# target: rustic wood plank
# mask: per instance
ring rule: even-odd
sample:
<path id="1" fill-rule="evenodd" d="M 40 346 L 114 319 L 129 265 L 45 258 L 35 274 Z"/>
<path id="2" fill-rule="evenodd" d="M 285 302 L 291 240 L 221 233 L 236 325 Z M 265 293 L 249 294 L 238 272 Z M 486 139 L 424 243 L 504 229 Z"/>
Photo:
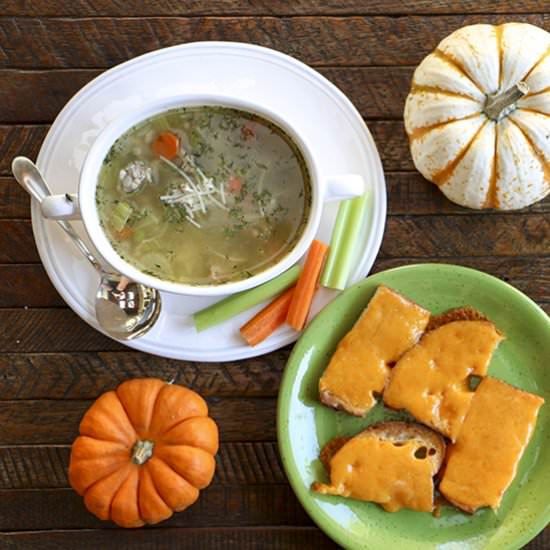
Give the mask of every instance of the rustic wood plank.
<path id="1" fill-rule="evenodd" d="M 35 160 L 43 140 L 49 129 L 49 125 L 0 125 L 0 176 L 11 175 L 11 160 L 18 155 L 23 155 Z M 408 143 L 402 121 L 367 121 L 368 126 L 375 140 L 384 165 L 385 170 L 395 171 L 414 170 L 414 166 L 410 157 Z"/>
<path id="2" fill-rule="evenodd" d="M 41 144 L 49 127 L 44 125 L 26 125 L 12 126 L 0 125 L 0 175 L 11 175 L 11 163 L 13 158 L 18 155 L 28 156 L 34 160 L 38 153 Z M 2 106 L 1 109 L 6 109 L 6 106 Z"/>
<path id="3" fill-rule="evenodd" d="M 537 214 L 496 214 L 492 216 L 473 216 L 449 215 L 388 217 L 386 229 L 380 253 L 381 258 L 402 258 L 405 251 L 408 257 L 419 258 L 431 257 L 492 256 L 543 255 L 548 254 L 548 244 L 550 237 L 550 220 L 548 216 Z"/>
<path id="4" fill-rule="evenodd" d="M 495 214 L 499 211 L 487 210 L 474 210 L 462 207 L 451 202 L 438 190 L 437 186 L 427 180 L 419 173 L 415 172 L 386 172 L 385 176 L 387 188 L 388 210 L 389 215 L 406 215 L 453 214 L 470 216 L 479 215 L 485 216 Z M 518 213 L 550 213 L 550 194 L 544 199 Z M 519 212 L 510 212 L 509 215 L 515 215 Z"/>
<path id="5" fill-rule="evenodd" d="M 313 65 L 416 65 L 448 33 L 466 24 L 487 21 L 484 15 L 446 16 L 421 16 L 393 17 L 374 16 L 370 17 L 207 17 L 185 18 L 178 17 L 124 18 L 7 18 L 2 20 L 2 32 L 0 36 L 0 57 L 5 68 L 100 68 L 109 67 L 135 56 L 158 48 L 196 40 L 228 40 L 254 43 L 280 50 Z M 550 18 L 549 14 L 515 15 L 495 15 L 490 22 L 525 21 L 548 29 Z M 33 41 L 20 40 L 20 36 L 33 36 Z"/>
<path id="6" fill-rule="evenodd" d="M 19 122 L 23 123 L 50 122 L 54 119 L 67 101 L 81 88 L 101 72 L 100 70 L 66 70 L 44 71 L 0 70 L 0 122 Z"/>
<path id="7" fill-rule="evenodd" d="M 403 255 L 403 244 L 407 245 L 406 251 L 408 256 L 422 258 L 468 256 L 486 256 L 543 255 L 548 253 L 547 243 L 550 236 L 550 220 L 547 215 L 536 213 L 499 214 L 487 215 L 470 215 L 388 216 L 385 236 L 381 250 L 381 257 L 399 257 Z M 39 261 L 38 253 L 35 246 L 30 221 L 0 220 L 0 263 L 31 263 Z"/>
<path id="8" fill-rule="evenodd" d="M 74 547 L 75 541 L 78 540 L 78 550 L 94 550 L 111 547 L 120 550 L 151 550 L 171 548 L 177 548 L 181 550 L 211 550 L 212 548 L 228 550 L 242 550 L 246 548 L 268 550 L 319 550 L 340 548 L 316 527 L 249 527 L 228 528 L 211 527 L 201 528 L 187 527 L 166 529 L 161 527 L 135 530 L 112 529 L 108 530 L 101 529 L 89 530 L 20 532 L 0 534 L 0 546 L 7 549 L 34 550 L 38 547 L 42 550 L 58 550 L 62 548 Z M 538 550 L 535 546 L 528 550 Z"/>
<path id="9" fill-rule="evenodd" d="M 410 153 L 408 141 L 402 121 L 367 121 L 367 125 L 374 140 L 385 171 L 411 171 L 415 169 Z"/>
<path id="10" fill-rule="evenodd" d="M 37 71 L 7 69 L 0 72 L 0 123 L 42 123 L 51 122 L 69 99 L 84 85 L 104 71 L 95 69 L 69 69 Z M 369 118 L 402 119 L 404 101 L 410 85 L 413 67 L 323 67 L 318 70 L 349 96 L 364 117 Z"/>
<path id="11" fill-rule="evenodd" d="M 36 262 L 40 261 L 39 255 L 34 240 L 31 223 L 29 220 L 8 220 L 6 221 L 0 220 L 0 263 L 19 263 Z"/>
<path id="12" fill-rule="evenodd" d="M 30 197 L 17 183 L 13 177 L 0 177 L 0 218 L 30 218 Z"/>
<path id="13" fill-rule="evenodd" d="M 303 510 L 289 485 L 285 484 L 266 485 L 212 485 L 202 492 L 197 502 L 182 513 L 176 514 L 169 520 L 162 524 L 163 527 L 171 527 L 254 526 L 272 526 L 276 525 L 309 526 L 312 522 Z M 12 490 L 0 491 L 0 530 L 11 530 L 110 528 L 116 527 L 113 523 L 100 521 L 86 510 L 80 496 L 70 489 L 40 489 L 36 490 Z"/>
<path id="14" fill-rule="evenodd" d="M 307 550 L 340 548 L 315 527 L 285 527 L 193 528 L 156 528 L 136 530 L 102 530 L 98 529 L 74 530 L 65 530 L 4 533 L 0 534 L 0 545 L 8 549 L 15 548 L 19 550 L 34 550 L 39 547 L 43 550 L 58 550 L 62 548 L 74 547 L 74 541 L 78 540 L 78 550 L 94 550 L 111 546 L 121 550 L 152 550 L 170 548 L 197 550 L 209 550 L 213 548 L 221 548 L 229 550 L 241 550 L 245 548 L 272 550 L 286 549 Z M 522 550 L 547 550 L 550 546 L 550 528 L 546 528 Z"/>
<path id="15" fill-rule="evenodd" d="M 123 345 L 101 334 L 83 321 L 69 309 L 0 309 L 0 325 L 2 329 L 0 333 L 0 352 L 13 352 L 38 351 L 42 352 L 55 351 L 71 352 L 78 351 L 109 351 L 126 349 Z"/>
<path id="16" fill-rule="evenodd" d="M 86 535 L 80 529 L 99 529 L 109 541 L 117 540 L 118 533 L 140 533 L 148 543 L 145 548 L 157 548 L 151 543 L 153 533 L 170 532 L 179 527 L 188 528 L 191 524 L 194 529 L 205 527 L 209 530 L 226 526 L 232 528 L 258 526 L 266 527 L 279 525 L 308 527 L 313 525 L 288 485 L 252 486 L 226 486 L 212 485 L 203 492 L 195 504 L 183 512 L 174 514 L 172 518 L 153 529 L 127 530 L 123 531 L 115 528 L 114 524 L 98 520 L 84 509 L 81 497 L 69 489 L 49 489 L 22 491 L 0 491 L 0 530 L 25 531 L 46 529 L 51 530 L 78 529 L 78 541 Z M 548 527 L 526 550 L 547 550 L 546 544 L 550 539 L 550 535 Z M 72 538 L 72 548 L 76 539 Z M 23 536 L 15 533 L 14 537 Z M 34 536 L 33 532 L 26 536 Z M 66 547 L 62 545 L 53 548 Z"/>
<path id="17" fill-rule="evenodd" d="M 78 434 L 78 426 L 82 416 L 92 403 L 91 400 L 22 400 L 18 401 L 0 401 L 0 441 L 5 445 L 47 444 L 52 445 L 70 443 Z M 241 398 L 217 397 L 207 397 L 209 412 L 219 425 L 221 441 L 272 441 L 276 439 L 276 398 L 246 397 Z"/>
<path id="18" fill-rule="evenodd" d="M 2 15 L 9 16 L 52 16 L 56 17 L 113 16 L 187 16 L 208 15 L 214 13 L 218 15 L 297 15 L 396 14 L 510 13 L 526 13 L 547 12 L 547 3 L 543 0 L 523 0 L 517 3 L 510 0 L 437 0 L 360 0 L 295 0 L 291 2 L 274 2 L 270 0 L 216 0 L 206 3 L 201 0 L 181 0 L 177 2 L 170 0 L 150 0 L 146 2 L 138 0 L 127 0 L 123 2 L 114 2 L 110 0 L 64 0 L 35 0 L 31 1 L 11 0 L 3 0 Z"/>
<path id="19" fill-rule="evenodd" d="M 103 392 L 113 389 L 128 378 L 154 377 L 191 387 L 205 396 L 248 397 L 276 397 L 284 368 L 291 350 L 290 346 L 262 356 L 241 361 L 206 363 L 168 359 L 128 350 L 119 352 L 55 353 L 0 353 L 0 398 L 9 400 L 26 399 L 94 399 Z"/>
<path id="20" fill-rule="evenodd" d="M 3 291 L 0 296 L 0 307 L 14 308 L 19 307 L 62 307 L 66 305 L 62 298 L 54 288 L 41 264 L 26 264 L 22 265 L 12 264 L 0 264 L 0 281 L 2 281 Z"/>
<path id="21" fill-rule="evenodd" d="M 70 453 L 70 445 L 45 445 L 43 446 L 10 446 L 0 447 L 0 489 L 26 489 L 69 488 L 67 475 Z M 244 484 L 254 485 L 263 484 L 285 484 L 286 478 L 279 457 L 276 442 L 226 442 L 221 443 L 216 459 L 217 467 L 213 483 L 221 485 Z"/>

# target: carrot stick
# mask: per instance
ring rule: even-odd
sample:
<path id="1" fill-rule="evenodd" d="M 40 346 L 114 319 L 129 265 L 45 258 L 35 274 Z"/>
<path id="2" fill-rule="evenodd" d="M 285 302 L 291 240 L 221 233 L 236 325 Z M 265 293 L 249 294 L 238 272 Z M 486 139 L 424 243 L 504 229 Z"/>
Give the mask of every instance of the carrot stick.
<path id="1" fill-rule="evenodd" d="M 179 149 L 179 137 L 175 134 L 169 131 L 160 133 L 155 140 L 152 145 L 154 152 L 159 156 L 161 156 L 170 160 L 177 156 Z"/>
<path id="2" fill-rule="evenodd" d="M 310 309 L 314 293 L 318 284 L 319 277 L 328 249 L 327 245 L 314 239 L 309 250 L 304 267 L 296 285 L 288 311 L 286 321 L 293 328 L 298 331 L 303 329 Z"/>
<path id="3" fill-rule="evenodd" d="M 289 306 L 295 286 L 289 288 L 259 312 L 240 328 L 240 332 L 242 336 L 250 346 L 254 346 L 261 342 L 271 334 L 281 325 L 285 322 Z"/>

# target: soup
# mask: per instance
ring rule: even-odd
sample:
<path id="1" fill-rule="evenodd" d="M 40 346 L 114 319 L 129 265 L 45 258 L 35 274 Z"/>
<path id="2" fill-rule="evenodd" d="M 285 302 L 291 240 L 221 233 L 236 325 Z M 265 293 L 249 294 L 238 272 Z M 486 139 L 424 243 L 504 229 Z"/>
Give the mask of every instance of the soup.
<path id="1" fill-rule="evenodd" d="M 216 285 L 248 278 L 276 264 L 293 248 L 303 231 L 310 208 L 311 187 L 304 159 L 295 144 L 279 127 L 259 116 L 235 109 L 215 106 L 200 106 L 174 109 L 148 119 L 129 130 L 116 141 L 105 158 L 99 176 L 96 199 L 100 222 L 112 246 L 122 258 L 142 272 L 164 280 L 193 285 Z"/>

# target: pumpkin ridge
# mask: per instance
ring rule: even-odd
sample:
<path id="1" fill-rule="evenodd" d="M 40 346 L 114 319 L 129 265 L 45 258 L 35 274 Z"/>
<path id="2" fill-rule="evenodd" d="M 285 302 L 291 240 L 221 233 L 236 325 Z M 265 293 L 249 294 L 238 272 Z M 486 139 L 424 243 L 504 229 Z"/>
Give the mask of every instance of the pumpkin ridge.
<path id="1" fill-rule="evenodd" d="M 92 491 L 94 491 L 98 484 L 102 483 L 109 478 L 114 478 L 116 473 L 119 480 L 117 485 L 114 485 L 114 492 L 118 491 L 118 489 L 122 484 L 125 479 L 124 473 L 127 471 L 130 465 L 126 464 L 118 470 L 116 470 L 109 475 L 97 481 L 88 488 L 86 490 L 83 495 L 84 502 L 88 510 L 92 511 L 87 504 L 89 504 L 87 500 Z M 92 513 L 101 519 L 110 519 L 112 497 L 109 501 L 109 506 L 107 511 L 105 515 L 98 515 L 96 509 Z M 121 470 L 124 470 L 122 475 L 118 476 L 118 475 Z M 112 483 L 112 480 L 109 481 Z"/>
<path id="2" fill-rule="evenodd" d="M 167 502 L 163 499 L 161 494 L 160 493 L 155 482 L 155 479 L 153 475 L 149 470 L 147 467 L 147 464 L 144 464 L 144 468 L 147 469 L 148 474 L 152 485 L 155 491 L 159 498 L 167 507 L 171 509 L 171 508 Z"/>
<path id="3" fill-rule="evenodd" d="M 161 458 L 160 458 L 157 454 L 156 459 L 163 463 L 166 467 L 170 469 L 173 473 L 181 478 L 192 487 L 196 487 L 199 490 L 196 486 L 183 475 L 182 475 L 173 468 L 168 462 Z"/>
<path id="4" fill-rule="evenodd" d="M 544 179 L 548 189 L 550 189 L 550 170 L 547 165 L 547 161 L 545 160 L 544 156 L 538 148 L 533 142 L 529 135 L 525 131 L 514 119 L 509 118 L 510 123 L 512 123 L 520 132 L 523 136 L 527 143 L 529 148 L 534 156 L 539 162 L 541 166 L 544 175 Z"/>
<path id="5" fill-rule="evenodd" d="M 413 81 L 410 92 L 412 94 L 420 93 L 424 92 L 427 93 L 435 93 L 453 97 L 459 97 L 477 102 L 478 98 L 472 96 L 465 93 L 449 90 L 436 86 L 418 85 Z"/>
<path id="6" fill-rule="evenodd" d="M 161 459 L 157 457 L 154 458 L 161 463 L 170 471 L 176 476 L 183 480 L 185 483 L 197 491 L 197 499 L 200 495 L 200 489 L 188 481 L 185 477 L 181 475 L 172 468 L 168 463 Z M 151 471 L 150 473 L 154 484 L 154 477 Z M 196 498 L 193 502 L 185 507 L 186 508 L 195 502 L 196 502 Z M 174 509 L 178 512 L 180 510 Z M 155 483 L 155 488 L 157 487 Z"/>
<path id="7" fill-rule="evenodd" d="M 117 492 L 113 497 L 112 504 L 110 511 L 110 518 L 118 525 L 124 527 L 140 527 L 146 524 L 140 515 L 138 499 L 138 493 L 140 478 L 139 470 L 130 468 L 128 475 Z M 129 493 L 127 495 L 123 494 L 122 503 L 120 510 L 121 515 L 115 514 L 112 507 L 118 499 L 120 493 L 123 489 Z M 127 512 L 133 512 L 132 507 L 134 504 L 135 500 L 135 509 L 137 517 L 130 522 L 128 521 Z M 132 483 L 135 483 L 135 490 L 133 487 Z"/>
<path id="8" fill-rule="evenodd" d="M 108 444 L 112 449 L 108 451 L 102 448 L 100 453 L 93 456 L 97 457 L 114 456 L 121 454 L 128 453 L 129 447 L 117 441 L 108 440 L 84 435 L 79 435 L 73 443 L 71 451 L 71 457 L 74 457 L 78 460 L 87 460 L 92 458 L 88 449 L 86 449 L 86 458 L 82 458 L 79 454 L 81 452 L 81 448 L 76 453 L 74 449 L 75 444 L 80 446 L 86 443 L 87 440 L 93 440 L 104 444 Z"/>
<path id="9" fill-rule="evenodd" d="M 499 63 L 499 74 L 498 78 L 499 86 L 499 91 L 502 87 L 503 77 L 503 63 L 504 51 L 502 41 L 503 34 L 504 28 L 504 24 L 495 26 L 495 34 L 497 46 Z"/>
<path id="10" fill-rule="evenodd" d="M 481 93 L 486 94 L 485 90 L 481 87 L 479 83 L 470 75 L 462 64 L 457 60 L 448 54 L 436 48 L 432 53 L 446 62 L 459 72 L 463 74 L 467 79 L 471 81 L 474 86 L 479 89 Z"/>
<path id="11" fill-rule="evenodd" d="M 137 435 L 124 407 L 115 391 L 111 390 L 98 397 L 84 414 L 79 425 L 79 431 L 80 435 L 91 437 L 98 440 L 107 441 L 118 443 L 125 445 L 133 438 Z M 102 421 L 106 421 L 124 433 L 108 434 L 100 434 L 114 437 L 112 439 L 101 437 L 93 427 L 98 421 L 98 416 Z M 124 415 L 124 419 L 117 419 L 116 413 L 113 417 L 114 410 L 113 405 L 116 409 L 119 405 L 121 410 Z M 108 408 L 106 403 L 110 399 L 114 399 Z"/>
<path id="12" fill-rule="evenodd" d="M 498 208 L 499 204 L 497 194 L 498 168 L 498 128 L 495 123 L 495 131 L 494 150 L 492 168 L 490 180 L 489 185 L 483 206 L 485 208 Z"/>
<path id="13" fill-rule="evenodd" d="M 120 491 L 126 480 L 129 475 L 131 475 L 131 471 L 129 471 L 128 476 L 122 480 L 116 491 L 113 494 L 109 507 L 109 518 L 113 519 L 112 518 L 112 505 L 115 500 L 116 497 Z M 129 466 L 136 466 L 131 463 L 129 463 Z M 139 473 L 138 475 L 138 484 L 139 482 Z M 138 512 L 139 510 L 139 502 L 138 504 Z"/>
<path id="14" fill-rule="evenodd" d="M 128 461 L 129 455 L 125 452 L 112 455 L 96 455 L 88 457 L 71 455 L 68 471 L 68 476 L 70 484 L 79 494 L 84 494 L 85 490 L 99 480 L 122 467 Z M 78 439 L 73 446 L 78 445 Z"/>
<path id="15" fill-rule="evenodd" d="M 138 515 L 141 521 L 145 524 L 147 524 L 146 523 L 143 518 L 141 509 L 140 504 L 139 491 L 141 483 L 141 474 L 138 470 L 137 478 L 136 497 L 136 504 Z"/>
<path id="16" fill-rule="evenodd" d="M 124 412 L 129 423 L 133 429 L 136 435 L 136 439 L 132 444 L 130 448 L 130 450 L 132 449 L 135 444 L 138 439 L 139 441 L 139 436 L 136 431 L 132 421 L 129 414 L 124 405 L 124 404 L 118 395 L 115 390 L 115 394 Z"/>
<path id="17" fill-rule="evenodd" d="M 475 133 L 470 140 L 446 166 L 438 172 L 432 176 L 432 181 L 439 187 L 445 184 L 452 175 L 457 167 L 473 144 L 490 121 L 486 120 Z"/>
<path id="18" fill-rule="evenodd" d="M 197 415 L 196 416 L 192 416 L 182 419 L 159 434 L 159 444 L 166 445 L 170 445 L 172 444 L 168 444 L 163 441 L 163 436 L 172 430 L 184 423 L 188 420 L 196 418 L 204 418 L 203 416 Z"/>
<path id="19" fill-rule="evenodd" d="M 151 436 L 150 432 L 152 426 L 160 396 L 163 392 L 165 386 L 161 387 L 155 398 L 154 402 L 151 408 L 151 417 L 150 419 L 148 428 L 149 432 L 149 436 Z M 173 382 L 169 382 L 167 384 L 169 385 Z M 162 434 L 156 434 L 160 436 Z"/>
<path id="20" fill-rule="evenodd" d="M 529 77 L 536 69 L 550 54 L 550 47 L 547 48 L 547 49 L 533 65 L 521 79 L 519 79 L 523 81 Z M 543 90 L 539 91 L 531 95 L 537 95 L 538 93 L 542 93 Z M 531 94 L 526 94 L 529 95 Z"/>
<path id="21" fill-rule="evenodd" d="M 460 118 L 453 119 L 442 122 L 437 123 L 426 126 L 418 127 L 408 134 L 410 141 L 414 141 L 423 137 L 427 133 L 437 128 L 460 121 L 467 120 L 472 118 L 476 118 L 483 114 L 481 110 L 479 112 L 468 115 L 464 117 Z"/>
<path id="22" fill-rule="evenodd" d="M 547 113 L 530 107 L 518 107 L 517 110 L 536 114 L 542 116 L 550 117 L 550 114 Z"/>
<path id="23" fill-rule="evenodd" d="M 126 383 L 133 381 L 129 380 L 116 388 L 115 392 L 130 423 L 136 434 L 137 439 L 140 439 L 140 435 L 137 430 L 138 426 L 135 426 L 130 414 L 124 403 L 123 399 L 119 395 L 119 391 L 120 387 Z M 150 410 L 150 414 L 148 419 L 146 427 L 144 431 L 148 432 L 151 424 L 155 406 L 159 395 L 161 391 L 164 386 L 159 386 L 153 405 Z M 134 382 L 139 381 L 143 382 L 157 379 L 151 378 L 143 378 L 141 379 L 135 379 Z"/>
<path id="24" fill-rule="evenodd" d="M 82 496 L 86 496 L 84 495 L 93 487 L 98 483 L 109 477 L 119 470 L 126 467 L 128 463 L 124 462 L 120 462 L 122 463 L 118 464 L 116 468 L 115 468 L 107 474 L 103 476 L 102 476 L 97 479 L 83 491 Z M 124 480 L 122 480 L 120 484 L 121 486 Z M 114 494 L 113 497 L 114 499 Z"/>
<path id="25" fill-rule="evenodd" d="M 536 92 L 530 93 L 532 92 L 527 93 L 522 99 L 529 97 L 530 98 L 546 93 L 550 91 L 550 86 L 547 87 L 542 89 Z M 518 108 L 526 109 L 527 110 L 528 108 L 518 106 Z"/>

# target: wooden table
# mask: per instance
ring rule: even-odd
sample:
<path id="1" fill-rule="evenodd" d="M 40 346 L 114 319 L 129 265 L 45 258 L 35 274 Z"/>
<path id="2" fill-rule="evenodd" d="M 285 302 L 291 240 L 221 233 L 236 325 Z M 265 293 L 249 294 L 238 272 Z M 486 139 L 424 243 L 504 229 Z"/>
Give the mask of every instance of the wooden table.
<path id="1" fill-rule="evenodd" d="M 77 90 L 108 67 L 157 48 L 197 40 L 232 40 L 257 43 L 289 53 L 313 66 L 348 94 L 365 118 L 380 150 L 386 172 L 389 208 L 385 237 L 374 271 L 416 262 L 449 262 L 477 268 L 511 282 L 550 312 L 550 199 L 517 213 L 478 213 L 452 205 L 414 170 L 403 129 L 402 110 L 414 67 L 449 32 L 467 23 L 524 20 L 550 30 L 550 7 L 546 1 L 454 0 L 293 0 L 157 1 L 59 0 L 1 0 L 0 11 L 0 359 L 0 548 L 177 548 L 315 548 L 334 547 L 302 510 L 287 482 L 277 452 L 275 425 L 276 396 L 289 348 L 252 360 L 217 364 L 202 364 L 162 359 L 134 352 L 94 331 L 67 308 L 42 269 L 34 243 L 29 216 L 29 200 L 10 175 L 10 160 L 19 153 L 35 158 L 50 124 L 63 105 Z M 85 408 L 102 392 L 131 377 L 156 376 L 189 385 L 207 397 L 213 415 L 220 423 L 222 438 L 215 481 L 192 508 L 155 528 L 123 531 L 92 517 L 68 485 L 66 473 L 70 446 Z M 547 528 L 527 549 L 550 548 L 550 532 Z"/>

